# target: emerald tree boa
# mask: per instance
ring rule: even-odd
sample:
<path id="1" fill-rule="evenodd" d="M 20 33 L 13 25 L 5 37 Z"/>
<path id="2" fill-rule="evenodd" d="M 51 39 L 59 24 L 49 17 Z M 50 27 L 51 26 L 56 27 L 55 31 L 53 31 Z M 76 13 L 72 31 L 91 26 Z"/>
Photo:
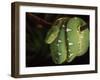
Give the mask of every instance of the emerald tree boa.
<path id="1" fill-rule="evenodd" d="M 66 62 L 68 63 L 74 60 L 76 57 L 84 55 L 87 51 L 89 46 L 89 30 L 87 24 L 82 18 L 76 17 L 68 18 L 70 17 L 63 17 L 58 19 L 57 19 L 49 30 L 46 36 L 45 42 L 50 45 L 51 55 L 52 59 L 55 64 L 61 64 Z"/>

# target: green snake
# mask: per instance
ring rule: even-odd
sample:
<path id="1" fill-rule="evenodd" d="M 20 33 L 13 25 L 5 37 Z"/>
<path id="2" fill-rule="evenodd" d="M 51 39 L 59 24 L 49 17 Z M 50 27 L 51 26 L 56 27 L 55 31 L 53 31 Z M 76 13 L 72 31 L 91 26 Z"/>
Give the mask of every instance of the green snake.
<path id="1" fill-rule="evenodd" d="M 73 17 L 71 18 L 67 17 L 63 17 L 58 19 L 57 19 L 50 29 L 49 30 L 46 37 L 46 43 L 50 45 L 51 55 L 52 59 L 55 64 L 61 64 L 65 62 L 72 62 L 76 57 L 84 55 L 87 51 L 89 46 L 89 30 L 87 25 L 85 21 L 82 19 L 78 17 Z"/>

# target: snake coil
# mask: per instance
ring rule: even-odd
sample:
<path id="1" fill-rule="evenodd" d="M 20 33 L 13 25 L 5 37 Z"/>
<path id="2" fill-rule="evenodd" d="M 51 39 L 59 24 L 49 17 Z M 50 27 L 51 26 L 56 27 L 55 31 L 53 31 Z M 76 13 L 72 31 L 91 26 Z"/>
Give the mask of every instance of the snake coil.
<path id="1" fill-rule="evenodd" d="M 88 26 L 87 26 L 85 21 L 82 19 L 78 17 L 69 18 L 67 17 L 64 17 L 57 19 L 48 32 L 46 38 L 46 43 L 50 45 L 51 55 L 52 59 L 55 64 L 61 64 L 65 62 L 70 62 L 74 60 L 77 56 L 81 56 L 85 54 L 87 52 L 89 45 L 89 31 Z"/>

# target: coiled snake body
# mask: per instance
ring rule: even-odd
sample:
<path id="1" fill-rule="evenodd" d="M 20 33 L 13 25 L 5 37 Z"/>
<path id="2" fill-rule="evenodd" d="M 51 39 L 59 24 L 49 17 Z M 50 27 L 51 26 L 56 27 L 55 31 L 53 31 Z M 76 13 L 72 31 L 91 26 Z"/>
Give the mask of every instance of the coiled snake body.
<path id="1" fill-rule="evenodd" d="M 89 44 L 89 30 L 87 26 L 85 21 L 82 19 L 78 17 L 69 18 L 67 17 L 62 17 L 64 18 L 60 18 L 56 20 L 54 24 L 53 24 L 51 28 L 48 32 L 46 38 L 46 43 L 49 44 L 50 44 L 51 55 L 52 59 L 55 64 L 61 64 L 65 62 L 70 62 L 74 60 L 74 58 L 78 57 L 76 56 L 81 56 L 85 54 L 87 52 Z"/>

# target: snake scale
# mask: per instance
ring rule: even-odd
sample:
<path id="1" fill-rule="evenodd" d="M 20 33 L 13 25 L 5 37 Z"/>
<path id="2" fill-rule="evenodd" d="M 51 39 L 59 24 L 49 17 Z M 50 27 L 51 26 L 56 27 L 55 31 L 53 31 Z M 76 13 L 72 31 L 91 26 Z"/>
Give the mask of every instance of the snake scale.
<path id="1" fill-rule="evenodd" d="M 82 18 L 76 17 L 68 18 L 70 17 L 63 17 L 58 19 L 57 19 L 50 29 L 49 30 L 46 36 L 46 38 L 45 42 L 50 45 L 51 55 L 52 59 L 55 64 L 61 64 L 67 62 L 68 62 L 68 63 L 73 61 L 75 58 L 83 55 L 87 52 L 89 45 L 89 31 L 88 27 L 86 23 Z"/>

